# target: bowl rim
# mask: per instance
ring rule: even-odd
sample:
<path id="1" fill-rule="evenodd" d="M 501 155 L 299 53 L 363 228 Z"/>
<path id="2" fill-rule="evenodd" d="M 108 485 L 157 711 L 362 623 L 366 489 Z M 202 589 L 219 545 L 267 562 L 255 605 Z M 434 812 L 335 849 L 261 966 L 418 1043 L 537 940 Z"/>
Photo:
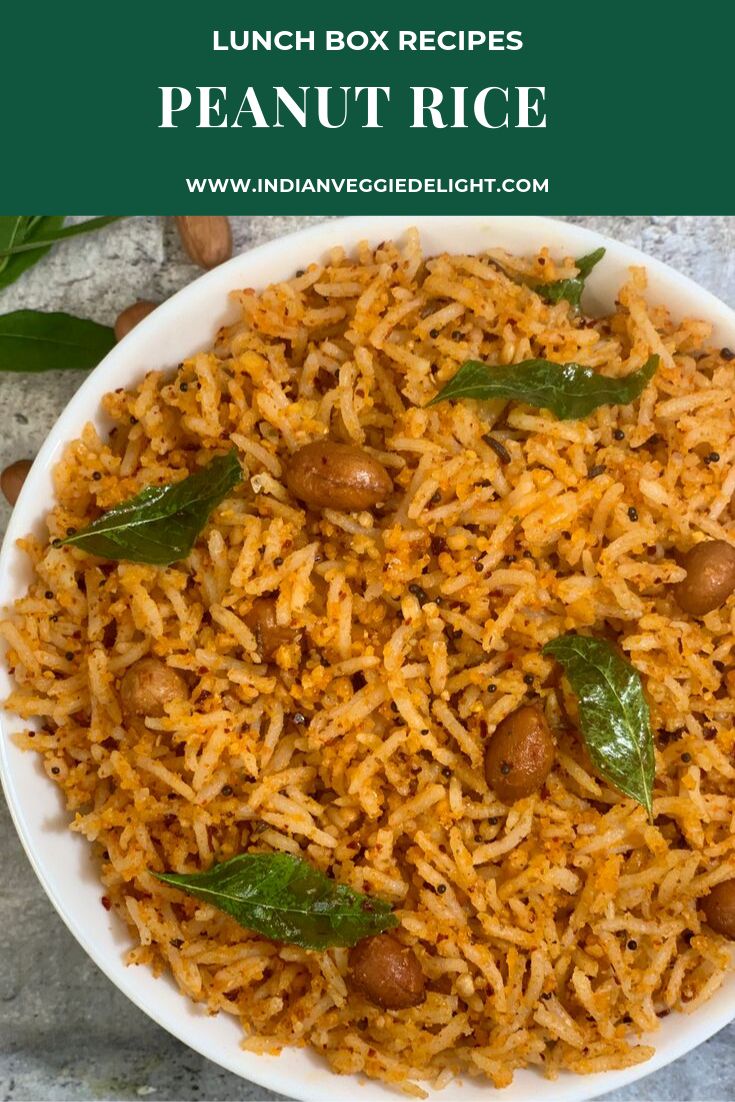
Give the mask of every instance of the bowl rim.
<path id="1" fill-rule="evenodd" d="M 189 305 L 220 288 L 226 292 L 242 284 L 241 269 L 257 270 L 261 261 L 276 260 L 285 264 L 281 278 L 286 278 L 291 250 L 323 255 L 329 248 L 365 237 L 376 240 L 402 235 L 414 225 L 422 234 L 433 225 L 479 227 L 486 231 L 505 231 L 512 225 L 533 233 L 539 246 L 555 240 L 554 250 L 568 248 L 573 253 L 604 244 L 612 258 L 624 266 L 641 265 L 654 277 L 692 301 L 692 314 L 709 319 L 735 343 L 735 311 L 690 278 L 636 248 L 574 223 L 536 216 L 419 215 L 353 216 L 320 222 L 270 240 L 240 254 L 179 290 L 149 315 L 101 361 L 79 387 L 53 425 L 34 462 L 12 514 L 0 551 L 0 600 L 4 607 L 17 589 L 12 580 L 12 560 L 19 555 L 14 542 L 33 527 L 32 517 L 40 511 L 35 488 L 72 436 L 68 431 L 77 418 L 77 434 L 90 415 L 79 415 L 90 403 L 88 399 L 109 389 L 104 379 L 127 364 L 128 385 L 135 379 L 135 355 L 153 335 L 185 315 Z M 199 1041 L 182 1023 L 190 1014 L 166 1014 L 151 1000 L 140 995 L 136 969 L 123 965 L 120 952 L 94 943 L 80 914 L 74 913 L 60 896 L 43 855 L 34 843 L 16 782 L 13 756 L 21 754 L 10 740 L 11 717 L 0 708 L 0 779 L 12 820 L 32 868 L 62 921 L 93 962 L 134 1004 L 177 1039 L 221 1067 L 260 1086 L 306 1102 L 320 1102 L 327 1089 L 336 1097 L 346 1096 L 359 1081 L 366 1102 L 397 1097 L 395 1090 L 363 1077 L 339 1077 L 320 1058 L 317 1075 L 303 1079 L 289 1068 L 286 1054 L 305 1050 L 286 1049 L 278 1059 L 244 1051 L 237 1045 L 225 1051 Z M 555 1084 L 535 1074 L 530 1092 L 507 1087 L 503 1093 L 510 1102 L 533 1098 L 574 1102 L 623 1087 L 669 1064 L 712 1036 L 735 1017 L 735 993 L 715 1009 L 711 1002 L 698 1009 L 677 1038 L 663 1041 L 659 1032 L 655 1054 L 648 1061 L 624 1069 L 585 1076 L 563 1073 Z M 465 1076 L 453 1081 L 456 1089 L 430 1093 L 430 1098 L 469 1099 L 474 1081 Z M 177 991 L 177 998 L 187 1005 L 189 1000 Z M 44 513 L 52 499 L 45 495 Z"/>

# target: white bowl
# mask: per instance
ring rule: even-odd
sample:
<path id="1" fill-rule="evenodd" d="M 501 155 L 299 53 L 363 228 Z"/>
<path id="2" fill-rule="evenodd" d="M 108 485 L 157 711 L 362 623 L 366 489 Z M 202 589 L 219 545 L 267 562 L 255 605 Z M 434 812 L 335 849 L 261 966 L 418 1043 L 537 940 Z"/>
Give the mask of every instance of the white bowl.
<path id="1" fill-rule="evenodd" d="M 632 248 L 570 224 L 534 217 L 378 217 L 330 221 L 254 249 L 207 273 L 163 304 L 116 347 L 82 385 L 55 425 L 35 461 L 13 513 L 0 554 L 0 606 L 7 606 L 22 592 L 30 577 L 29 566 L 14 544 L 19 537 L 39 528 L 52 501 L 52 470 L 68 441 L 77 437 L 86 421 L 104 422 L 99 412 L 102 395 L 116 387 L 132 385 L 150 369 L 171 366 L 194 352 L 210 346 L 218 326 L 228 319 L 228 291 L 246 286 L 258 288 L 291 275 L 338 244 L 351 248 L 365 237 L 374 243 L 402 235 L 410 224 L 418 227 L 426 254 L 444 251 L 473 253 L 496 245 L 524 255 L 546 244 L 557 255 L 579 256 L 603 244 L 608 252 L 590 279 L 586 302 L 590 308 L 610 306 L 630 264 L 647 266 L 650 300 L 667 303 L 674 315 L 702 317 L 715 324 L 715 341 L 735 347 L 735 312 L 690 280 Z M 278 1058 L 242 1051 L 240 1026 L 226 1014 L 210 1017 L 180 994 L 168 978 L 155 979 L 145 968 L 126 968 L 122 958 L 128 943 L 127 930 L 100 905 L 101 890 L 89 844 L 69 831 L 59 794 L 43 773 L 37 754 L 20 752 L 9 735 L 24 724 L 4 713 L 0 718 L 0 770 L 9 807 L 29 860 L 55 908 L 79 943 L 118 988 L 162 1027 L 215 1063 L 259 1085 L 307 1102 L 320 1102 L 325 1096 L 348 1097 L 358 1082 L 335 1076 L 321 1059 L 302 1049 L 286 1049 Z M 650 1062 L 624 1070 L 577 1077 L 567 1073 L 550 1082 L 535 1071 L 521 1071 L 502 1093 L 503 1102 L 573 1102 L 624 1086 L 686 1053 L 727 1024 L 735 1014 L 735 979 L 733 975 L 710 1001 L 691 1017 L 673 1013 L 651 1039 L 657 1050 Z M 482 1089 L 475 1080 L 455 1081 L 434 1097 L 445 1102 L 467 1102 Z M 359 1089 L 360 1102 L 385 1102 L 396 1093 L 370 1080 Z M 0 699 L 11 688 L 5 669 L 0 670 Z"/>

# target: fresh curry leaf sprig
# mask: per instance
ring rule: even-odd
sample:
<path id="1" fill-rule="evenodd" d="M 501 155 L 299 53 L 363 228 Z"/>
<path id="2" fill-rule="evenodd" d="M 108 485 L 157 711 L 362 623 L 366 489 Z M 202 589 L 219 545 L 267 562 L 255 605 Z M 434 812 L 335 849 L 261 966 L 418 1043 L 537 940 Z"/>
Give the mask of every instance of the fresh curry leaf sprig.
<path id="1" fill-rule="evenodd" d="M 126 216 L 118 216 L 100 216 L 67 226 L 62 226 L 64 216 L 13 216 L 2 220 L 16 223 L 16 230 L 12 240 L 6 241 L 0 247 L 0 259 L 26 252 L 41 249 L 72 237 L 97 231 Z"/>
<path id="2" fill-rule="evenodd" d="M 216 457 L 206 466 L 180 481 L 159 486 L 149 486 L 132 498 L 111 508 L 90 525 L 66 537 L 61 544 L 77 546 L 87 552 L 103 558 L 157 565 L 166 565 L 186 558 L 213 510 L 242 479 L 242 471 L 235 448 L 226 454 Z"/>
<path id="3" fill-rule="evenodd" d="M 68 226 L 63 225 L 66 216 L 15 216 L 0 216 L 0 290 L 13 283 L 21 274 L 40 260 L 53 245 L 69 238 L 97 231 L 125 216 L 101 216 Z"/>
<path id="4" fill-rule="evenodd" d="M 561 419 L 581 419 L 602 405 L 627 405 L 640 395 L 657 370 L 659 357 L 653 354 L 641 369 L 621 378 L 612 378 L 575 363 L 558 364 L 544 359 L 532 359 L 514 365 L 494 366 L 478 361 L 466 361 L 454 376 L 428 404 L 433 405 L 446 400 L 464 398 L 481 399 L 516 399 L 534 407 L 549 409 Z"/>
<path id="5" fill-rule="evenodd" d="M 274 940 L 295 944 L 308 949 L 323 949 L 334 946 L 351 947 L 363 938 L 395 927 L 398 923 L 388 903 L 363 894 L 333 880 L 301 858 L 285 853 L 243 854 L 215 865 L 207 871 L 194 874 L 155 873 L 159 880 L 207 902 L 231 916 L 241 925 Z"/>
<path id="6" fill-rule="evenodd" d="M 78 318 L 66 313 L 20 310 L 0 316 L 0 371 L 19 372 L 40 372 L 52 370 L 76 369 L 85 370 L 95 367 L 115 344 L 113 329 L 88 320 Z"/>
<path id="7" fill-rule="evenodd" d="M 26 240 L 31 239 L 38 230 L 39 223 L 44 220 L 41 216 L 30 216 L 15 215 L 11 216 L 0 216 L 0 272 L 4 271 L 15 248 Z M 58 223 L 57 229 L 63 224 L 63 217 L 54 220 Z"/>
<path id="8" fill-rule="evenodd" d="M 593 763 L 602 775 L 621 791 L 643 805 L 652 819 L 652 798 L 655 769 L 654 746 L 648 705 L 640 676 L 633 666 L 604 639 L 569 633 L 553 640 L 544 646 L 542 653 L 554 657 L 562 666 L 572 689 L 578 698 L 580 729 Z"/>
<path id="9" fill-rule="evenodd" d="M 13 283 L 28 269 L 37 263 L 52 247 L 51 243 L 39 244 L 37 238 L 41 235 L 49 235 L 62 227 L 65 216 L 20 216 L 8 217 L 0 217 L 0 290 Z M 33 243 L 33 249 L 23 252 L 13 252 L 13 245 L 18 242 Z"/>
<path id="10" fill-rule="evenodd" d="M 548 302 L 554 304 L 564 300 L 568 301 L 575 311 L 579 309 L 586 280 L 596 265 L 601 261 L 605 254 L 605 248 L 601 247 L 591 253 L 579 258 L 575 262 L 578 271 L 576 276 L 564 279 L 549 282 L 529 281 L 528 285 L 538 294 Z"/>
<path id="11" fill-rule="evenodd" d="M 115 343 L 113 329 L 64 313 L 20 310 L 0 316 L 0 371 L 25 372 L 71 369 L 86 370 L 95 367 Z M 10 285 L 45 255 L 55 243 L 100 229 L 123 216 L 103 216 L 65 227 L 64 216 L 16 216 L 0 216 L 0 290 Z"/>

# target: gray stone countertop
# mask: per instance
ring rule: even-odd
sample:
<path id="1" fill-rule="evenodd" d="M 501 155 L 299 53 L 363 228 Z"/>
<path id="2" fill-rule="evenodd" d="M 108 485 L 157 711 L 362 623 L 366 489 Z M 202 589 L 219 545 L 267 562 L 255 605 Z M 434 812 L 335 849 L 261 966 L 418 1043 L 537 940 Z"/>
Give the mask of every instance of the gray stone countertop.
<path id="1" fill-rule="evenodd" d="M 5 804 L 0 795 L 0 841 L 3 871 L 0 893 L 0 1098 L 7 1100 L 140 1100 L 249 1100 L 278 1098 L 206 1061 L 162 1030 L 132 1004 L 97 970 L 60 921 L 38 883 L 15 835 Z M 184 255 L 171 219 L 137 218 L 60 246 L 0 295 L 0 314 L 19 308 L 63 309 L 110 325 L 120 310 L 138 298 L 164 299 L 200 274 Z M 634 245 L 687 274 L 735 308 L 735 217 L 585 217 L 568 219 Z M 68 372 L 34 376 L 0 375 L 0 469 L 16 459 L 34 456 L 64 406 L 81 382 L 80 374 Z M 625 1100 L 735 1102 L 735 1023 L 682 1059 L 606 1099 Z M 241 251 L 321 219 L 300 217 L 235 217 L 233 223 L 236 250 Z M 0 506 L 0 527 L 4 528 L 9 512 L 3 500 Z M 334 1080 L 333 1098 L 345 1096 L 339 1079 Z"/>

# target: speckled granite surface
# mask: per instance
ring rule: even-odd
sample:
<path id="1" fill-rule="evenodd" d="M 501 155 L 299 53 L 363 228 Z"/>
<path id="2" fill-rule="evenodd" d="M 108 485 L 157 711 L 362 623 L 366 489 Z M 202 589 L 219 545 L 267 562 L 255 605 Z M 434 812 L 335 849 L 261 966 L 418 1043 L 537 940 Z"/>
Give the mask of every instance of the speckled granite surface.
<path id="1" fill-rule="evenodd" d="M 278 1098 L 212 1065 L 170 1037 L 123 997 L 86 957 L 54 912 L 30 869 L 0 796 L 0 850 L 3 859 L 0 893 L 0 1099 L 51 1102 L 73 1100 L 249 1100 Z M 171 221 L 142 218 L 114 226 L 98 236 L 79 239 L 57 250 L 0 295 L 0 313 L 23 307 L 65 309 L 110 324 L 121 309 L 138 297 L 162 300 L 199 274 L 183 255 Z M 735 307 L 735 217 L 598 217 L 570 219 L 635 245 L 688 274 Z M 15 459 L 33 456 L 81 379 L 76 373 L 0 377 L 0 469 Z M 621 1100 L 735 1102 L 735 1024 L 678 1062 L 607 1098 Z M 241 251 L 318 219 L 283 217 L 247 219 L 233 219 L 236 248 Z M 335 1078 L 333 1098 L 345 1097 L 344 1084 Z M 0 525 L 4 528 L 9 510 L 0 505 Z"/>

